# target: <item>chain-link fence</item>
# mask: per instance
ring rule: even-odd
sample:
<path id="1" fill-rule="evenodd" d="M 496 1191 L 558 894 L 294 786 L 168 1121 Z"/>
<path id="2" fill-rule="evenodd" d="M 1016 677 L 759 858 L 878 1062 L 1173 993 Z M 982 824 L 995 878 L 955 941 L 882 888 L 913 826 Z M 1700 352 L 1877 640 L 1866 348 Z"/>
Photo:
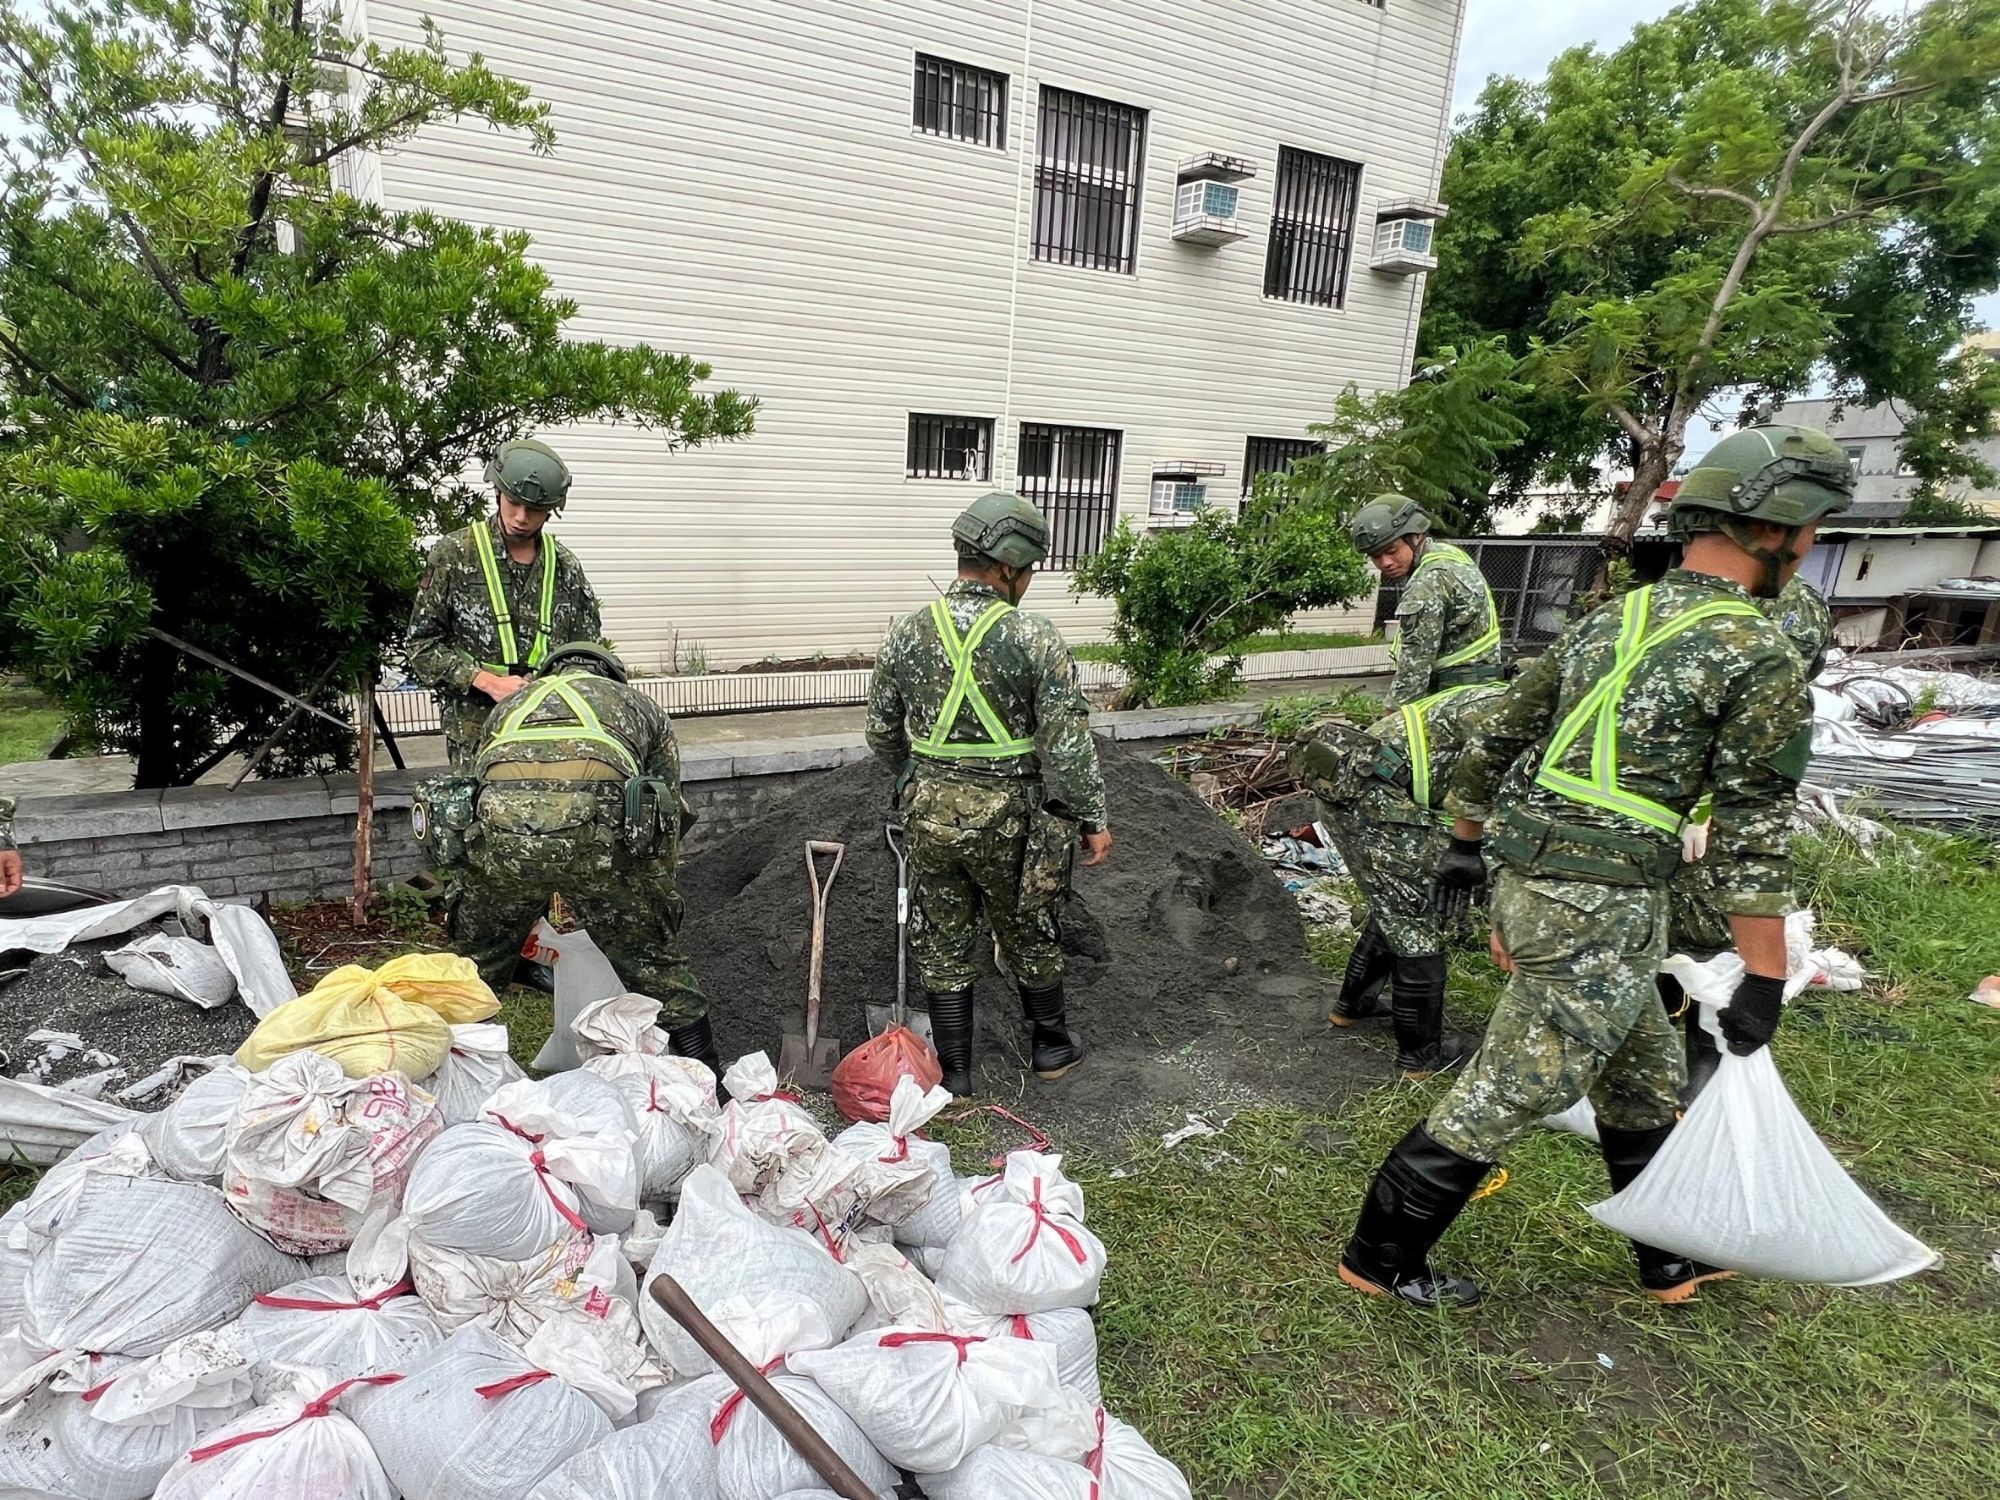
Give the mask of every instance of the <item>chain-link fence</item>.
<path id="1" fill-rule="evenodd" d="M 1474 558 L 1493 593 L 1507 647 L 1516 656 L 1535 656 L 1552 643 L 1574 614 L 1575 600 L 1591 585 L 1600 561 L 1598 538 L 1585 536 L 1532 536 L 1459 538 L 1454 542 Z M 1378 631 L 1395 615 L 1401 587 L 1385 583 L 1378 596 L 1375 624 Z"/>

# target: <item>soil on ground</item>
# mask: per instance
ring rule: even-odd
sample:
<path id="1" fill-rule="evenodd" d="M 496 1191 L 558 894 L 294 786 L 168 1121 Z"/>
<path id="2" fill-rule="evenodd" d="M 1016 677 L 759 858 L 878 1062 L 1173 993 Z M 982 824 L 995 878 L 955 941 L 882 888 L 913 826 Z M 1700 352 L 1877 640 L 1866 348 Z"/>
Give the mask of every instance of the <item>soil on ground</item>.
<path id="1" fill-rule="evenodd" d="M 1015 992 L 993 969 L 989 943 L 977 992 L 979 1097 L 1016 1109 L 1063 1140 L 1113 1149 L 1129 1137 L 1182 1125 L 1189 1114 L 1265 1103 L 1324 1111 L 1388 1075 L 1386 1054 L 1327 1026 L 1331 979 L 1309 959 L 1298 905 L 1254 848 L 1184 785 L 1139 751 L 1101 744 L 1115 845 L 1107 865 L 1078 871 L 1064 921 L 1070 1023 L 1089 1049 L 1085 1062 L 1057 1084 L 1042 1084 L 1027 1071 L 1027 1039 Z M 716 1035 L 725 1058 L 762 1048 L 776 1060 L 783 1032 L 802 1029 L 811 936 L 811 902 L 804 852 L 806 840 L 832 840 L 847 847 L 828 902 L 822 1029 L 849 1047 L 866 1038 L 865 1004 L 892 1002 L 896 988 L 896 865 L 884 839 L 891 778 L 872 761 L 822 775 L 755 823 L 695 853 L 683 867 L 684 937 L 696 972 L 711 999 Z M 912 1004 L 921 1005 L 921 986 L 912 960 L 908 982 Z"/>

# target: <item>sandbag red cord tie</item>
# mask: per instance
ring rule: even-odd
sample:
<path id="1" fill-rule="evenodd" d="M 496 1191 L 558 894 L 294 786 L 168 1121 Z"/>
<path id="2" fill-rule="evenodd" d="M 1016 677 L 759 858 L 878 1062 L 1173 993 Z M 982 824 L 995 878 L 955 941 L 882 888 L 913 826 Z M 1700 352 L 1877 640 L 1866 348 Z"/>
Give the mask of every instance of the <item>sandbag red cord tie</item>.
<path id="1" fill-rule="evenodd" d="M 401 1374 L 391 1373 L 350 1379 L 336 1385 L 304 1405 L 297 1417 L 277 1427 L 237 1435 L 190 1451 L 188 1458 L 191 1463 L 201 1463 L 222 1453 L 247 1444 L 280 1435 L 303 1421 L 328 1415 L 339 1397 L 356 1385 L 386 1386 L 405 1379 Z"/>
<path id="2" fill-rule="evenodd" d="M 496 1400 L 554 1377 L 551 1371 L 537 1369 L 497 1382 L 475 1388 L 475 1394 L 488 1401 Z"/>
<path id="3" fill-rule="evenodd" d="M 1024 1314 L 1011 1314 L 1012 1334 L 1014 1338 L 1032 1341 L 1035 1337 L 1028 1316 Z"/>
<path id="4" fill-rule="evenodd" d="M 1092 1476 L 1089 1492 L 1089 1500 L 1099 1500 L 1104 1455 L 1106 1414 L 1102 1406 L 1096 1410 L 1095 1422 L 1098 1444 L 1084 1459 L 1084 1466 Z"/>
<path id="5" fill-rule="evenodd" d="M 755 1095 L 752 1101 L 757 1103 L 777 1101 L 797 1105 L 802 1105 L 802 1098 L 796 1094 L 779 1090 L 775 1090 L 767 1093 Z"/>
<path id="6" fill-rule="evenodd" d="M 949 1343 L 955 1347 L 958 1364 L 962 1365 L 966 1362 L 970 1346 L 986 1341 L 983 1336 L 964 1336 L 941 1332 L 922 1331 L 896 1333 L 885 1335 L 879 1340 L 879 1347 L 894 1349 L 916 1344 L 935 1343 Z"/>
<path id="7" fill-rule="evenodd" d="M 712 1446 L 719 1446 L 736 1413 L 746 1399 L 745 1393 L 739 1389 L 732 1393 L 718 1408 L 710 1423 L 710 1434 Z M 786 1356 L 780 1355 L 759 1368 L 759 1374 L 768 1378 L 777 1369 L 784 1364 Z"/>
<path id="8" fill-rule="evenodd" d="M 983 1114 L 995 1115 L 1019 1127 L 1029 1135 L 1031 1144 L 1027 1149 L 1040 1153 L 1048 1153 L 1052 1144 L 1050 1137 L 1038 1127 L 1004 1107 L 996 1104 L 974 1106 L 940 1117 L 942 1123 L 952 1123 Z M 991 1158 L 990 1164 L 996 1167 L 1004 1167 L 1008 1153 L 1002 1153 Z"/>
<path id="9" fill-rule="evenodd" d="M 647 1113 L 667 1113 L 668 1111 L 658 1103 L 657 1094 L 658 1080 L 649 1078 L 648 1083 L 649 1092 L 646 1109 Z"/>
<path id="10" fill-rule="evenodd" d="M 1033 1196 L 1028 1206 L 1034 1214 L 1034 1225 L 1028 1238 L 1022 1247 L 1010 1260 L 1010 1264 L 1017 1264 L 1034 1248 L 1045 1225 L 1053 1230 L 1080 1265 L 1087 1264 L 1088 1256 L 1079 1238 L 1053 1218 L 1043 1205 L 1041 1179 L 1035 1179 Z"/>
<path id="11" fill-rule="evenodd" d="M 412 1278 L 406 1277 L 390 1288 L 372 1297 L 355 1301 L 339 1301 L 286 1297 L 273 1294 L 258 1294 L 254 1299 L 257 1305 L 279 1309 L 307 1311 L 344 1311 L 357 1310 L 380 1311 L 385 1302 L 414 1292 L 414 1284 Z"/>
<path id="12" fill-rule="evenodd" d="M 541 1147 L 546 1137 L 520 1129 L 502 1116 L 495 1114 L 491 1116 L 501 1127 L 526 1141 L 535 1148 L 531 1153 L 530 1160 L 545 1193 L 562 1218 L 576 1231 L 587 1231 L 587 1224 L 580 1214 L 566 1204 L 551 1182 L 552 1173 L 548 1167 Z"/>
<path id="13" fill-rule="evenodd" d="M 882 1164 L 899 1164 L 909 1159 L 910 1154 L 909 1139 L 905 1136 L 896 1136 L 897 1150 L 895 1154 L 878 1157 L 878 1162 Z"/>

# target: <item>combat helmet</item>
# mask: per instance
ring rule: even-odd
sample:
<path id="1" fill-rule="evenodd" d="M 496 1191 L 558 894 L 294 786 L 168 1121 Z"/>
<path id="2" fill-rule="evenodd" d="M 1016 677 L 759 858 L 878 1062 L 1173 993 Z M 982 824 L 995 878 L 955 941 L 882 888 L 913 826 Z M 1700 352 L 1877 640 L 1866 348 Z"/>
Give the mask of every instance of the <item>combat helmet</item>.
<path id="1" fill-rule="evenodd" d="M 536 670 L 542 676 L 553 675 L 562 663 L 568 662 L 622 684 L 629 681 L 627 669 L 616 655 L 600 646 L 590 642 L 572 642 L 558 645 L 551 650 Z"/>
<path id="2" fill-rule="evenodd" d="M 535 509 L 561 511 L 571 484 L 571 472 L 557 453 L 546 444 L 534 439 L 517 439 L 502 444 L 486 466 L 485 479 L 521 504 Z"/>
<path id="3" fill-rule="evenodd" d="M 962 548 L 1011 568 L 1027 569 L 1042 561 L 1048 553 L 1049 531 L 1046 519 L 1030 501 L 1009 492 L 994 491 L 978 497 L 953 522 L 952 535 Z"/>
<path id="4" fill-rule="evenodd" d="M 1429 532 L 1432 523 L 1416 501 L 1396 493 L 1385 493 L 1377 496 L 1353 515 L 1349 523 L 1349 533 L 1355 547 L 1364 557 L 1373 556 L 1402 537 Z"/>
<path id="5" fill-rule="evenodd" d="M 1683 480 L 1668 509 L 1669 532 L 1684 541 L 1702 532 L 1720 530 L 1766 565 L 1759 596 L 1774 597 L 1781 586 L 1781 567 L 1796 557 L 1793 545 L 1799 529 L 1851 506 L 1855 487 L 1854 467 L 1842 449 L 1822 430 L 1792 425 L 1774 424 L 1749 427 L 1729 436 L 1708 452 Z M 1791 535 L 1778 550 L 1755 545 L 1746 522 L 1763 521 L 1785 527 Z"/>

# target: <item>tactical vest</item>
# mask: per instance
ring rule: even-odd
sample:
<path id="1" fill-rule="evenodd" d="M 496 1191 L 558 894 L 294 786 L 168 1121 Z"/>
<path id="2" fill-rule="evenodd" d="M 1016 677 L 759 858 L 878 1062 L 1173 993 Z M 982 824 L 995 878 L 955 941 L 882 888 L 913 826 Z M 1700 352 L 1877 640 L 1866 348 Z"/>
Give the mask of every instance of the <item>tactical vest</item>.
<path id="1" fill-rule="evenodd" d="M 1482 575 L 1482 587 L 1487 607 L 1488 625 L 1484 632 L 1465 647 L 1439 656 L 1433 663 L 1431 686 L 1435 689 L 1470 685 L 1499 679 L 1502 674 L 1499 661 L 1478 662 L 1479 658 L 1499 650 L 1503 636 L 1496 602 Z M 1447 562 L 1463 564 L 1478 571 L 1475 561 L 1463 550 L 1450 543 L 1434 540 L 1427 543 L 1424 555 L 1411 575 L 1407 588 L 1434 566 Z M 1400 661 L 1402 644 L 1400 638 L 1390 645 L 1392 659 Z"/>
<path id="2" fill-rule="evenodd" d="M 584 693 L 569 678 L 559 675 L 536 681 L 522 691 L 477 759 L 481 784 L 477 815 L 489 831 L 518 836 L 579 833 L 590 823 L 602 824 L 633 855 L 650 858 L 666 852 L 684 829 L 683 811 L 664 779 L 646 776 L 632 748 L 605 728 Z M 559 761 L 513 759 L 508 751 L 523 745 L 559 744 L 574 752 Z M 531 722 L 538 711 L 553 698 L 569 712 L 570 721 Z"/>
<path id="3" fill-rule="evenodd" d="M 475 543 L 497 629 L 502 661 L 481 663 L 485 670 L 503 676 L 535 670 L 546 657 L 550 648 L 549 636 L 555 595 L 556 541 L 544 531 L 540 539 L 542 571 L 536 633 L 527 656 L 521 658 L 501 577 L 497 555 L 485 521 L 473 527 Z"/>
<path id="4" fill-rule="evenodd" d="M 931 612 L 941 646 L 953 671 L 951 686 L 931 728 L 911 746 L 915 755 L 942 761 L 1015 758 L 1035 752 L 1034 738 L 1013 735 L 1001 720 L 984 693 L 974 673 L 974 655 L 990 630 L 1015 608 L 1003 600 L 994 600 L 961 638 L 945 597 L 932 602 Z M 964 707 L 971 706 L 984 737 L 973 741 L 952 741 L 949 737 Z"/>

